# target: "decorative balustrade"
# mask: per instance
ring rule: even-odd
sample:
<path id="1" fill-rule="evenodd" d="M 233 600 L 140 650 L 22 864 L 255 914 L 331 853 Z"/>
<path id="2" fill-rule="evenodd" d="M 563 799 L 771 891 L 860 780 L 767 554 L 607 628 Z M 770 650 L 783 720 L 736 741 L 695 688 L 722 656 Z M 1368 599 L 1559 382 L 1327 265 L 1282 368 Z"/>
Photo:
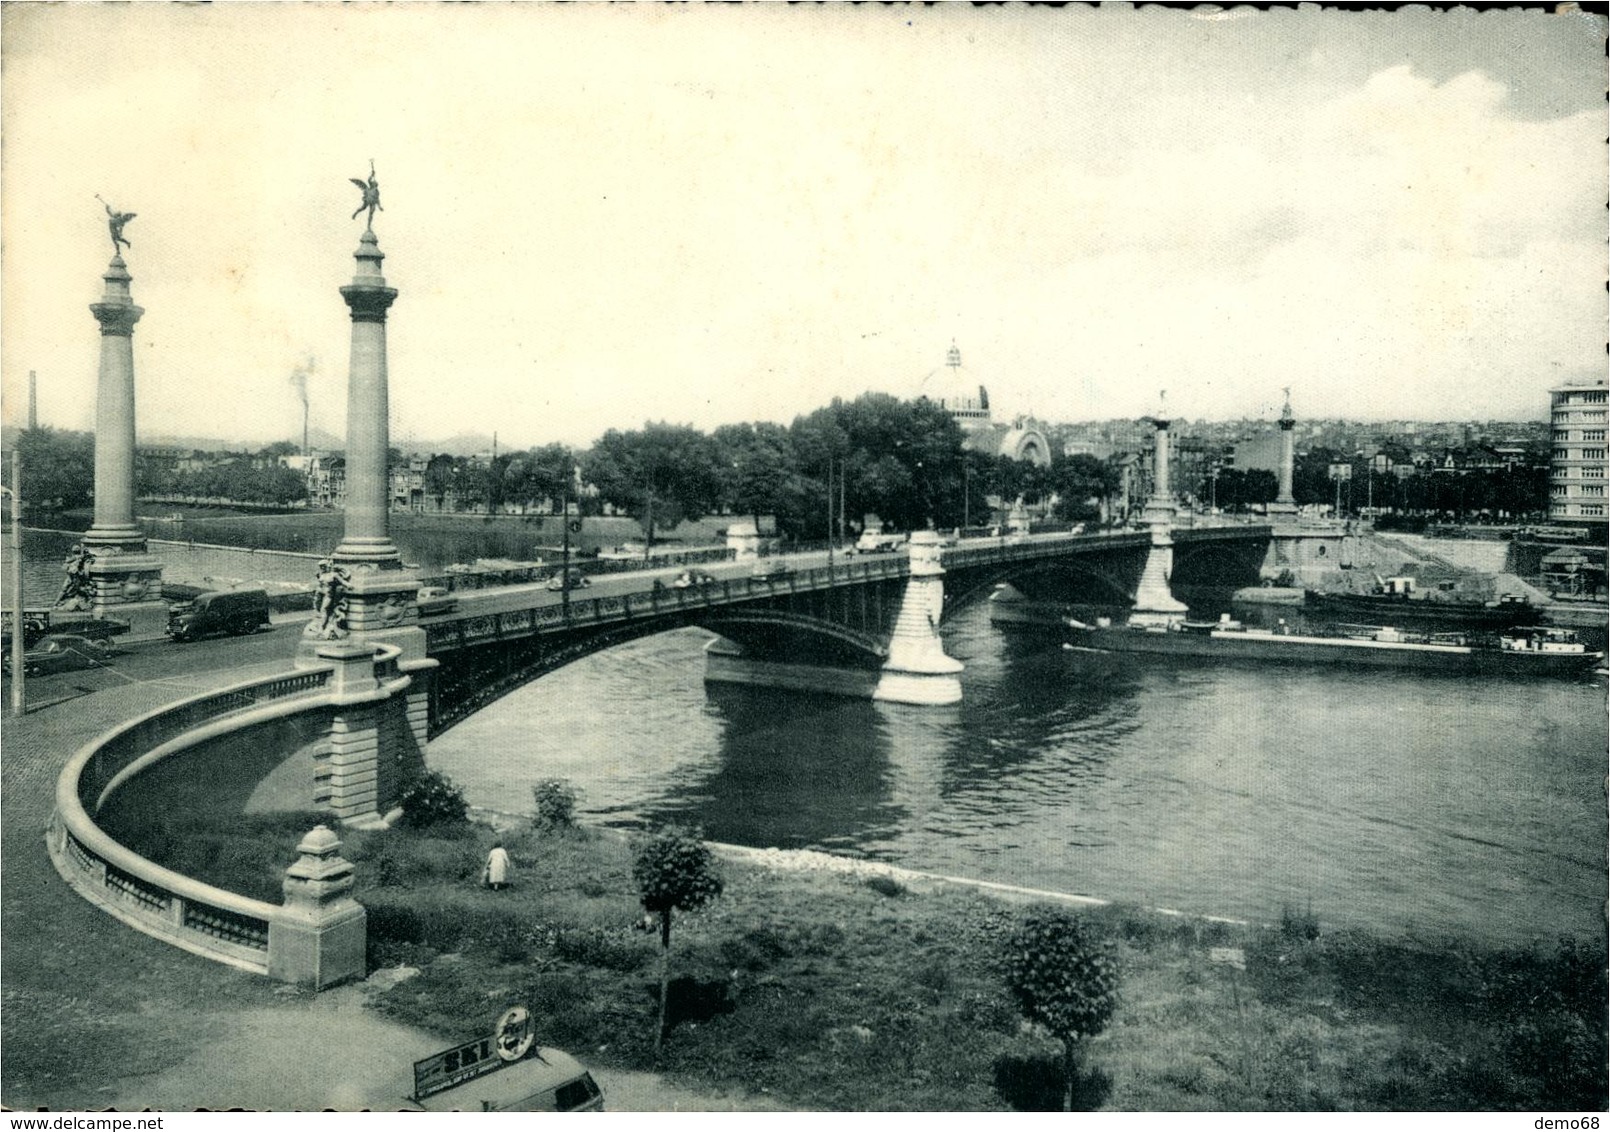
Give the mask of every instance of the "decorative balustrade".
<path id="1" fill-rule="evenodd" d="M 695 586 L 650 588 L 627 594 L 588 598 L 572 598 L 567 606 L 551 601 L 524 609 L 438 621 L 424 626 L 430 652 L 521 637 L 559 629 L 640 620 L 693 609 L 709 608 L 781 594 L 799 593 L 904 576 L 910 572 L 907 558 L 899 556 L 794 570 L 780 564 L 767 573 L 712 581 Z"/>
<path id="2" fill-rule="evenodd" d="M 285 918 L 282 907 L 211 886 L 153 863 L 119 843 L 99 828 L 92 816 L 121 782 L 140 769 L 139 764 L 185 748 L 187 737 L 214 733 L 218 725 L 248 726 L 277 714 L 317 710 L 331 702 L 333 668 L 319 667 L 243 683 L 163 707 L 112 730 L 86 745 L 68 761 L 59 778 L 47 842 L 58 871 L 78 893 L 130 926 L 193 952 L 261 974 L 274 968 L 273 924 Z M 380 645 L 374 659 L 375 678 L 384 684 L 399 679 L 399 648 Z"/>

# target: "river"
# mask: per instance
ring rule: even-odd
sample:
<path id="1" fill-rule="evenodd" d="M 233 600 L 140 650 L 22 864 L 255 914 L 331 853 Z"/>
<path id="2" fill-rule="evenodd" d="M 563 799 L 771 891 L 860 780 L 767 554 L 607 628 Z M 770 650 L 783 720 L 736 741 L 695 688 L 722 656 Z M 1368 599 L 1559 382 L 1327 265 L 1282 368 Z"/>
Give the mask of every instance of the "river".
<path id="1" fill-rule="evenodd" d="M 945 627 L 946 650 L 966 663 L 963 704 L 950 708 L 919 708 L 702 682 L 704 632 L 686 629 L 626 645 L 570 666 L 507 697 L 432 742 L 428 759 L 462 785 L 474 805 L 528 813 L 533 783 L 562 777 L 578 787 L 586 820 L 631 828 L 673 821 L 698 825 L 715 841 L 862 854 L 906 867 L 1218 915 L 1273 920 L 1286 908 L 1393 934 L 1460 934 L 1497 942 L 1602 936 L 1606 879 L 1606 716 L 1603 687 L 1561 680 L 1532 682 L 1285 667 L 1237 667 L 1073 654 L 1050 639 L 995 629 L 983 604 L 964 611 Z"/>

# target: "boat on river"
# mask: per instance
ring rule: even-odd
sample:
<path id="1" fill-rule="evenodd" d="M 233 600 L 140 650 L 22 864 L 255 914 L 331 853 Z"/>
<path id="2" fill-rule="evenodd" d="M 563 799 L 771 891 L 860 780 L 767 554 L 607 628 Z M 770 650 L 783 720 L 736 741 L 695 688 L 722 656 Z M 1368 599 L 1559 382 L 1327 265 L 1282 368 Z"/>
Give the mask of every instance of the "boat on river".
<path id="1" fill-rule="evenodd" d="M 1390 626 L 1338 626 L 1327 634 L 1252 627 L 1224 616 L 1220 621 L 1114 625 L 1102 617 L 1093 626 L 1068 618 L 1069 649 L 1284 663 L 1304 663 L 1522 675 L 1563 675 L 1585 671 L 1603 659 L 1604 653 L 1589 650 L 1570 631 L 1544 627 L 1515 628 L 1495 635 L 1413 632 Z"/>
<path id="2" fill-rule="evenodd" d="M 1413 578 L 1384 579 L 1371 594 L 1305 591 L 1305 609 L 1321 616 L 1362 620 L 1377 624 L 1480 630 L 1503 630 L 1525 625 L 1537 619 L 1538 610 L 1523 597 L 1507 594 L 1491 602 L 1463 600 L 1415 592 Z"/>

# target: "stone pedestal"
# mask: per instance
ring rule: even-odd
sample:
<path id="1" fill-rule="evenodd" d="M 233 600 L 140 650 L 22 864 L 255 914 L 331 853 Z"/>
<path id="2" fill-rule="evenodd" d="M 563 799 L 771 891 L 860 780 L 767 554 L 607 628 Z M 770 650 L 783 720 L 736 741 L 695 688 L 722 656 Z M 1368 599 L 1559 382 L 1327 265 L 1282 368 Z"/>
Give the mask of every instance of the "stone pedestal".
<path id="1" fill-rule="evenodd" d="M 954 704 L 962 699 L 959 676 L 965 665 L 945 654 L 937 628 L 943 609 L 943 570 L 940 539 L 934 531 L 918 531 L 910 539 L 910 575 L 890 639 L 889 655 L 873 695 L 875 700 L 922 705 Z"/>
<path id="2" fill-rule="evenodd" d="M 742 561 L 758 558 L 760 539 L 759 532 L 753 520 L 738 520 L 728 526 L 726 538 L 727 547 L 735 552 L 735 560 Z"/>
<path id="3" fill-rule="evenodd" d="M 1021 497 L 1013 505 L 1006 516 L 1004 532 L 1009 539 L 1018 539 L 1030 534 L 1031 522 L 1029 514 Z"/>
<path id="4" fill-rule="evenodd" d="M 298 845 L 299 858 L 287 870 L 283 885 L 284 902 L 280 913 L 269 922 L 269 975 L 283 981 L 321 989 L 366 975 L 366 910 L 352 896 L 354 866 L 339 856 L 340 842 L 333 830 L 318 825 Z"/>

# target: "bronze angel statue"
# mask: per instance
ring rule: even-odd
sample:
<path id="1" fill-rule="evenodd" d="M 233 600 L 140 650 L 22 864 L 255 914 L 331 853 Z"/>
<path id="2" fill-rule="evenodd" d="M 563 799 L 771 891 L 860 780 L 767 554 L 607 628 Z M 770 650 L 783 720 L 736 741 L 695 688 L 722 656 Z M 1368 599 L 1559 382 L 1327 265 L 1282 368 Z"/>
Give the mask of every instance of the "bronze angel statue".
<path id="1" fill-rule="evenodd" d="M 96 199 L 101 201 L 107 212 L 109 229 L 114 246 L 114 255 L 118 255 L 120 246 L 132 248 L 132 244 L 123 236 L 123 229 L 127 222 L 135 218 L 137 214 L 131 212 L 125 213 L 117 212 L 96 193 Z"/>
<path id="2" fill-rule="evenodd" d="M 355 219 L 361 213 L 368 209 L 367 229 L 372 230 L 373 215 L 377 209 L 383 211 L 380 201 L 378 181 L 375 173 L 373 160 L 371 158 L 371 171 L 367 181 L 356 178 L 348 178 L 359 188 L 363 195 L 362 202 L 351 218 Z"/>

